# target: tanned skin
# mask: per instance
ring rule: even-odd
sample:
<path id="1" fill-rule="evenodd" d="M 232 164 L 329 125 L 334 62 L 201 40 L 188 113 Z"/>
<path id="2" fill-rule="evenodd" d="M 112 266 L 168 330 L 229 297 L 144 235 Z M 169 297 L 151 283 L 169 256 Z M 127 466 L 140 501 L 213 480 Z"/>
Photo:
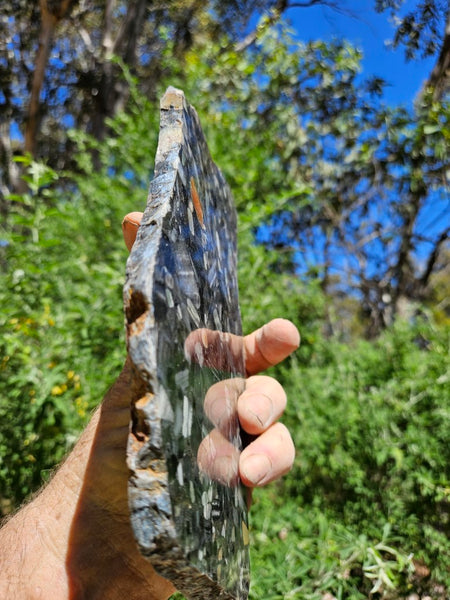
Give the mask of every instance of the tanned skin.
<path id="1" fill-rule="evenodd" d="M 128 469 L 125 462 L 131 393 L 130 388 L 130 366 L 127 359 L 123 370 L 105 397 L 72 451 L 50 481 L 35 497 L 4 524 L 0 531 L 0 599 L 8 600 L 166 600 L 175 591 L 172 585 L 154 571 L 149 561 L 141 556 L 134 541 L 130 525 L 127 498 Z M 286 395 L 281 385 L 274 379 L 257 373 L 278 363 L 298 347 L 301 338 L 292 322 L 277 318 L 244 338 L 247 377 L 245 390 L 238 400 L 238 411 L 241 427 L 256 438 L 242 452 L 239 459 L 239 475 L 248 488 L 265 485 L 284 474 L 291 468 L 294 457 L 294 446 L 288 430 L 278 420 L 286 406 Z M 132 213 L 125 218 L 123 226 L 127 246 L 131 249 L 141 217 L 141 213 Z"/>

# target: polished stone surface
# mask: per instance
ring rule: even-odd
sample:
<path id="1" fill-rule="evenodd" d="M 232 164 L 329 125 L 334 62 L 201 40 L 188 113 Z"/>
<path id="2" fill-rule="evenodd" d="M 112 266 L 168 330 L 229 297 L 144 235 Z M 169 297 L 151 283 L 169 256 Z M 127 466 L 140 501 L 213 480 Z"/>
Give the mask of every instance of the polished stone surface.
<path id="1" fill-rule="evenodd" d="M 130 470 L 129 497 L 132 526 L 140 549 L 157 570 L 190 599 L 247 599 L 249 580 L 247 515 L 244 489 L 238 478 L 238 458 L 242 446 L 236 411 L 237 398 L 244 388 L 244 361 L 236 273 L 236 214 L 230 190 L 221 173 L 212 160 L 195 110 L 187 104 L 181 91 L 169 87 L 161 102 L 161 126 L 155 171 L 143 220 L 127 264 L 127 276 L 124 292 L 128 350 L 134 368 L 132 413 L 127 458 Z"/>

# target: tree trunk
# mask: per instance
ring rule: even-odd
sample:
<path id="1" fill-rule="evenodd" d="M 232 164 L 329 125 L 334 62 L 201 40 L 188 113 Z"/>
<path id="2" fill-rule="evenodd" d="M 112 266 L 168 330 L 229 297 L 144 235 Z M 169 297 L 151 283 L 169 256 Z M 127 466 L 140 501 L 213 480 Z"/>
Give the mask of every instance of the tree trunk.
<path id="1" fill-rule="evenodd" d="M 58 19 L 47 10 L 47 4 L 46 0 L 40 0 L 41 16 L 41 28 L 33 75 L 25 129 L 25 140 L 24 149 L 25 153 L 29 153 L 33 156 L 35 156 L 37 136 L 40 119 L 40 96 L 44 81 L 45 73 L 55 28 Z"/>
<path id="2" fill-rule="evenodd" d="M 433 95 L 434 99 L 438 100 L 442 99 L 445 93 L 450 90 L 450 9 L 447 15 L 446 27 L 444 34 L 444 38 L 439 56 L 435 65 L 429 76 L 426 86 L 433 88 Z"/>
<path id="3" fill-rule="evenodd" d="M 35 63 L 31 86 L 31 90 L 26 121 L 24 151 L 34 156 L 36 151 L 37 137 L 39 129 L 41 117 L 41 105 L 40 96 L 43 86 L 46 69 L 56 26 L 68 13 L 69 10 L 74 3 L 74 0 L 63 0 L 57 4 L 53 3 L 50 6 L 47 0 L 40 0 L 41 22 L 41 29 Z"/>
<path id="4" fill-rule="evenodd" d="M 125 107 L 129 91 L 125 81 L 117 76 L 117 68 L 110 60 L 112 55 L 120 57 L 128 67 L 133 68 L 136 63 L 136 51 L 139 35 L 145 21 L 145 10 L 149 0 L 136 0 L 129 3 L 125 17 L 115 40 L 111 40 L 110 25 L 111 2 L 107 2 L 105 10 L 105 34 L 103 40 L 103 45 L 106 51 L 102 64 L 96 66 L 101 68 L 101 73 L 99 77 L 98 93 L 95 99 L 95 110 L 92 115 L 90 131 L 96 139 L 101 140 L 105 137 L 107 130 L 105 122 L 107 118 L 112 117 Z"/>

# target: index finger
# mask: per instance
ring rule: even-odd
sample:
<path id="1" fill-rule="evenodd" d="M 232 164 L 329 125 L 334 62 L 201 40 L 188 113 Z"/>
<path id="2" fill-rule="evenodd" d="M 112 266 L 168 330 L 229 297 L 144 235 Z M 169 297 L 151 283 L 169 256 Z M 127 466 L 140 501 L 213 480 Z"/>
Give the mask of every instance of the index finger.
<path id="1" fill-rule="evenodd" d="M 257 373 L 277 364 L 283 360 L 299 347 L 300 343 L 300 335 L 298 330 L 292 322 L 286 319 L 278 318 L 269 322 L 244 338 L 244 343 L 245 363 L 247 375 L 252 375 Z"/>
<path id="2" fill-rule="evenodd" d="M 244 337 L 245 370 L 247 375 L 255 374 L 277 364 L 283 360 L 300 346 L 300 334 L 293 323 L 285 319 L 278 318 L 271 321 L 252 333 Z M 187 345 L 190 346 L 189 342 L 195 342 L 200 338 L 203 348 L 211 346 L 209 353 L 211 363 L 218 363 L 223 362 L 224 333 L 203 329 L 192 333 Z M 125 242 L 130 251 L 135 239 L 142 217 L 142 212 L 133 212 L 125 216 L 122 226 Z M 242 344 L 235 335 L 229 334 L 225 345 L 230 345 L 231 355 L 237 356 Z M 221 364 L 212 364 L 217 368 L 220 368 Z"/>

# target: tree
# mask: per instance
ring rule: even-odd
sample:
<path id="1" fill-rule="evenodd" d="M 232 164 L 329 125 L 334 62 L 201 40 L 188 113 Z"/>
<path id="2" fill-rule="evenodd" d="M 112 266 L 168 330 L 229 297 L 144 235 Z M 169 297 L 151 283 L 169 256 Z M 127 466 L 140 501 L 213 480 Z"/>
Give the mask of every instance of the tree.
<path id="1" fill-rule="evenodd" d="M 360 54 L 346 43 L 297 43 L 281 29 L 274 29 L 263 35 L 247 55 L 237 55 L 234 50 L 222 53 L 219 62 L 212 60 L 216 49 L 205 50 L 203 72 L 188 93 L 205 114 L 210 114 L 222 131 L 223 142 L 212 141 L 242 206 L 242 222 L 250 222 L 257 240 L 278 254 L 278 262 L 272 266 L 280 272 L 290 272 L 304 278 L 319 278 L 324 291 L 334 298 L 349 295 L 359 298 L 370 335 L 374 335 L 393 321 L 403 301 L 422 301 L 427 295 L 427 286 L 449 234 L 448 195 L 449 102 L 439 103 L 425 95 L 415 111 L 400 107 L 389 108 L 382 104 L 382 82 L 376 79 L 360 82 Z M 179 84 L 189 88 L 193 70 L 185 69 Z M 188 57 L 187 63 L 198 69 L 198 61 Z M 229 139 L 233 139 L 232 152 L 228 157 Z"/>
<path id="2" fill-rule="evenodd" d="M 0 24 L 0 137 L 1 211 L 4 215 L 9 207 L 5 197 L 14 191 L 23 191 L 20 168 L 11 160 L 16 153 L 29 153 L 36 158 L 42 158 L 59 171 L 71 164 L 72 146 L 66 136 L 67 128 L 74 127 L 91 133 L 98 139 L 103 139 L 108 131 L 107 120 L 125 108 L 129 94 L 127 82 L 121 75 L 119 61 L 139 77 L 144 92 L 151 98 L 155 98 L 155 87 L 163 75 L 160 58 L 163 49 L 170 46 L 174 55 L 180 59 L 196 37 L 228 31 L 232 39 L 239 37 L 255 10 L 269 9 L 275 2 L 271 0 L 248 0 L 225 3 L 214 0 L 206 4 L 197 0 L 179 0 L 169 3 L 152 0 L 108 1 L 91 0 L 81 3 L 71 0 L 43 0 L 33 3 L 20 0 L 2 4 Z"/>
<path id="3" fill-rule="evenodd" d="M 154 86 L 158 97 L 168 82 L 179 85 L 199 111 L 211 151 L 232 186 L 239 212 L 241 302 L 246 330 L 280 313 L 302 325 L 302 348 L 277 371 L 290 396 L 287 419 L 301 453 L 292 477 L 266 493 L 254 512 L 254 598 L 268 593 L 321 599 L 327 593 L 337 597 L 362 598 L 383 594 L 395 600 L 413 592 L 448 597 L 448 483 L 444 475 L 448 461 L 446 389 L 449 345 L 444 315 L 435 312 L 443 325 L 399 322 L 376 341 L 353 340 L 349 345 L 322 336 L 327 291 L 334 306 L 346 295 L 356 311 L 365 297 L 377 308 L 378 291 L 395 292 L 398 265 L 403 265 L 403 290 L 431 269 L 431 291 L 438 302 L 446 295 L 446 282 L 441 280 L 446 262 L 444 235 L 445 175 L 448 147 L 448 105 L 424 98 L 416 113 L 382 105 L 382 82 L 360 80 L 360 53 L 349 44 L 297 43 L 283 24 L 259 29 L 257 39 L 239 53 L 227 37 L 199 38 L 179 61 L 172 50 L 173 40 L 164 45 L 158 58 L 162 76 Z M 8 511 L 42 481 L 75 438 L 97 399 L 115 376 L 123 359 L 121 292 L 126 254 L 120 238 L 120 219 L 125 211 L 143 208 L 156 144 L 158 108 L 140 89 L 140 83 L 125 66 L 122 70 L 129 96 L 126 109 L 107 121 L 110 133 L 101 142 L 80 129 L 69 131 L 70 166 L 62 175 L 38 161 L 24 159 L 27 192 L 13 198 L 0 243 L 4 272 L 0 294 L 0 418 L 0 510 Z M 425 562 L 426 579 L 411 575 L 412 554 Z M 417 242 L 425 244 L 426 253 L 415 253 Z M 439 217 L 439 232 L 431 223 Z"/>
<path id="4" fill-rule="evenodd" d="M 389 10 L 397 25 L 396 33 L 393 41 L 394 47 L 404 44 L 406 57 L 412 60 L 419 57 L 436 56 L 436 63 L 430 74 L 425 87 L 432 87 L 434 99 L 441 99 L 450 89 L 450 3 L 446 0 L 422 0 L 417 2 L 415 7 L 404 14 L 398 15 L 405 0 L 376 0 L 376 9 L 381 12 Z"/>

